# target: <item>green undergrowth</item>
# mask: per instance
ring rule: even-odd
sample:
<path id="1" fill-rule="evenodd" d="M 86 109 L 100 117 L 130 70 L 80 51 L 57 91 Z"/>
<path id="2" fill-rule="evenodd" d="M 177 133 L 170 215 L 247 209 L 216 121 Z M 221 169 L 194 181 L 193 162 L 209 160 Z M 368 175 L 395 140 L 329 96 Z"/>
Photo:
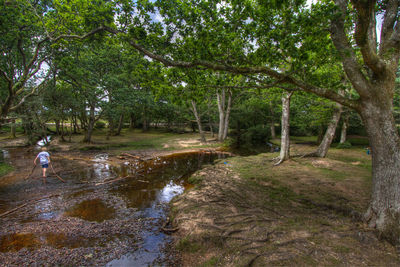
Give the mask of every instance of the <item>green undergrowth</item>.
<path id="1" fill-rule="evenodd" d="M 14 168 L 10 165 L 6 163 L 0 163 L 0 177 L 1 177 L 14 170 Z"/>

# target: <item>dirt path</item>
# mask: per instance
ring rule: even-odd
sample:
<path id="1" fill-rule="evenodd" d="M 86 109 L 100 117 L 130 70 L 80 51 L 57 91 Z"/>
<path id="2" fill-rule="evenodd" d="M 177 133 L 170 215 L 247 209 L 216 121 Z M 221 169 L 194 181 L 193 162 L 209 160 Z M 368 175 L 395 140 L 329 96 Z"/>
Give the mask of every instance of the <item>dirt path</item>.
<path id="1" fill-rule="evenodd" d="M 229 158 L 197 172 L 189 179 L 200 182 L 195 188 L 176 198 L 172 205 L 172 214 L 173 226 L 179 228 L 175 248 L 181 252 L 182 266 L 314 266 L 398 266 L 400 262 L 395 248 L 386 242 L 378 240 L 374 232 L 361 222 L 360 217 L 368 203 L 370 176 L 369 169 L 362 166 L 370 160 L 359 151 L 345 151 L 333 150 L 328 159 L 295 159 L 273 168 L 270 155 L 264 154 L 257 156 Z"/>

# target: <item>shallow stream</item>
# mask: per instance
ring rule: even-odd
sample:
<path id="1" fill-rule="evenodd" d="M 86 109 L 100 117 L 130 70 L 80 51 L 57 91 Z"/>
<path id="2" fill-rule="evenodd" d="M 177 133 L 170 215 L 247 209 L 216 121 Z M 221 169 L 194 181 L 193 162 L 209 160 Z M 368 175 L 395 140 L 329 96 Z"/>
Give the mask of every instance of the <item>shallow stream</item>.
<path id="1" fill-rule="evenodd" d="M 225 157 L 221 154 L 202 152 L 179 153 L 147 160 L 127 160 L 121 163 L 111 165 L 108 153 L 88 154 L 66 154 L 56 153 L 52 154 L 54 171 L 67 182 L 62 184 L 49 167 L 45 185 L 42 181 L 40 168 L 36 168 L 28 180 L 20 179 L 30 173 L 37 150 L 27 152 L 25 148 L 14 148 L 2 151 L 5 157 L 16 169 L 12 174 L 0 178 L 0 213 L 8 212 L 15 208 L 14 212 L 0 216 L 0 261 L 11 266 L 24 264 L 53 265 L 78 265 L 127 266 L 146 266 L 151 265 L 164 266 L 173 259 L 163 251 L 165 246 L 171 238 L 160 230 L 166 219 L 168 202 L 175 196 L 192 186 L 186 181 L 189 175 L 206 163 L 212 163 L 215 159 Z M 82 163 L 82 157 L 89 159 Z"/>

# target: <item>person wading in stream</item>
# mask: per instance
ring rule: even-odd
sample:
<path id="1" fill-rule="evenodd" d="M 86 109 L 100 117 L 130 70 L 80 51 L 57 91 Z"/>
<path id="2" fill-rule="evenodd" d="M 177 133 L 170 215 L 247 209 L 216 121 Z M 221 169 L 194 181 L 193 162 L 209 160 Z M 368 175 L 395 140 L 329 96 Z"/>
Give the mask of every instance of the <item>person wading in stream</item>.
<path id="1" fill-rule="evenodd" d="M 47 149 L 46 147 L 42 147 L 41 151 L 37 156 L 34 161 L 34 163 L 35 167 L 37 163 L 36 162 L 39 157 L 39 160 L 42 168 L 43 176 L 43 180 L 45 184 L 46 182 L 46 172 L 48 167 L 49 167 L 50 159 L 50 155 L 47 151 Z"/>

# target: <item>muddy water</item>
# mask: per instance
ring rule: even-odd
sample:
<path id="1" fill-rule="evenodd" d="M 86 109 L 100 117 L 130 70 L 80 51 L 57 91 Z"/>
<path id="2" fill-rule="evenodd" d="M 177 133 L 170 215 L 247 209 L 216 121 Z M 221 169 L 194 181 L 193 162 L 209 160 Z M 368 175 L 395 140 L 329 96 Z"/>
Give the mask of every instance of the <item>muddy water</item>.
<path id="1" fill-rule="evenodd" d="M 0 218 L 0 260 L 12 265 L 33 263 L 46 265 L 50 262 L 56 264 L 77 265 L 81 264 L 115 266 L 127 266 L 166 265 L 168 256 L 163 253 L 162 247 L 170 241 L 169 237 L 161 232 L 160 228 L 167 216 L 167 205 L 173 197 L 180 194 L 192 185 L 187 183 L 186 177 L 205 163 L 209 163 L 222 155 L 202 153 L 180 153 L 145 161 L 127 161 L 117 165 L 110 165 L 109 154 L 103 153 L 83 155 L 91 161 L 84 162 L 73 158 L 82 158 L 82 154 L 76 155 L 52 154 L 54 169 L 67 183 L 63 183 L 49 170 L 49 176 L 45 185 L 40 178 L 40 168 L 36 168 L 29 180 L 20 179 L 30 173 L 34 157 L 38 151 L 27 152 L 23 149 L 9 149 L 4 152 L 6 160 L 15 166 L 16 170 L 13 174 L 0 178 L 0 214 L 25 204 L 14 212 Z M 66 251 L 72 255 L 65 255 Z"/>

